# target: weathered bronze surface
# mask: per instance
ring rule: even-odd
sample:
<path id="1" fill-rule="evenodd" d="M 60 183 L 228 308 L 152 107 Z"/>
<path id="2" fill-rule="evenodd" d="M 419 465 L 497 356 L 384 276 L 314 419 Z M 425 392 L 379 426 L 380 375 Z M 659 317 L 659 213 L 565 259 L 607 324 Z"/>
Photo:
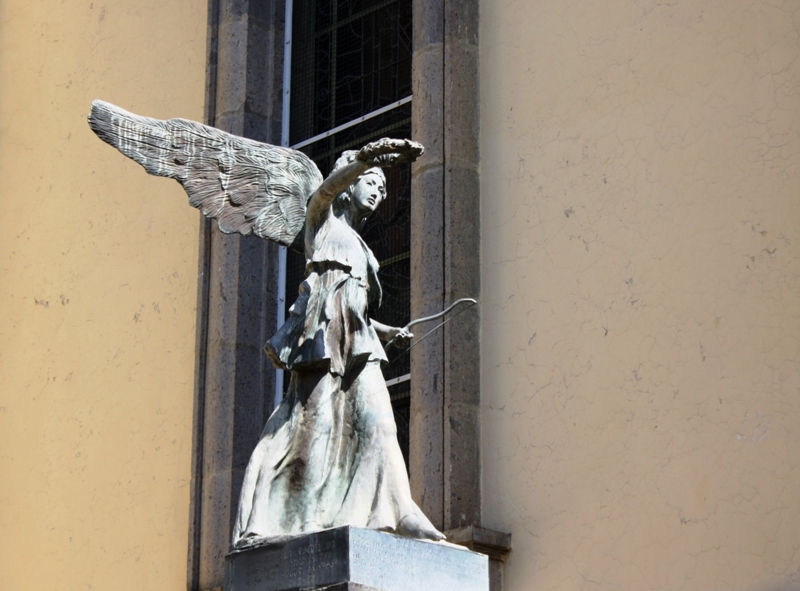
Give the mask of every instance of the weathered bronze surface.
<path id="1" fill-rule="evenodd" d="M 300 152 L 238 137 L 198 123 L 179 119 L 164 121 L 137 116 L 102 101 L 94 101 L 88 123 L 99 137 L 142 165 L 151 174 L 177 179 L 188 193 L 191 205 L 218 222 L 221 232 L 251 234 L 287 245 L 304 229 L 306 276 L 288 319 L 264 348 L 275 366 L 292 372 L 288 392 L 268 421 L 246 470 L 233 537 L 233 547 L 243 548 L 275 536 L 313 532 L 333 527 L 354 526 L 388 531 L 415 538 L 438 540 L 443 538 L 412 499 L 388 393 L 379 365 L 387 361 L 380 341 L 406 342 L 412 336 L 408 329 L 386 326 L 367 317 L 368 304 L 381 302 L 377 260 L 356 231 L 365 219 L 377 209 L 385 195 L 385 178 L 380 168 L 416 160 L 424 148 L 413 141 L 383 139 L 342 155 L 325 180 L 314 163 Z"/>

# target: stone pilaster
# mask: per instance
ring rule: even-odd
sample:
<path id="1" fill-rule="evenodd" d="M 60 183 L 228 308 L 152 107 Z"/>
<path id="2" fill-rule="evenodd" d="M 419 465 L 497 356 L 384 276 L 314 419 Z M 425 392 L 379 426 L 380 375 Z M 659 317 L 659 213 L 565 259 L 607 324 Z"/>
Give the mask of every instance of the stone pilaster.
<path id="1" fill-rule="evenodd" d="M 414 167 L 412 179 L 412 220 L 411 286 L 412 318 L 432 314 L 461 297 L 480 298 L 480 238 L 479 191 L 478 0 L 414 0 L 413 112 L 412 136 L 426 146 L 426 153 Z M 411 478 L 414 495 L 427 515 L 443 530 L 480 524 L 479 315 L 477 307 L 464 314 L 412 350 L 411 447 Z"/>
<path id="2" fill-rule="evenodd" d="M 224 557 L 228 553 L 242 479 L 250 455 L 273 407 L 275 371 L 262 352 L 263 343 L 276 331 L 277 301 L 277 246 L 260 238 L 221 234 L 210 222 L 202 222 L 198 326 L 198 367 L 196 385 L 194 460 L 189 566 L 189 589 L 204 590 L 221 587 L 224 579 Z M 280 142 L 284 0 L 210 0 L 209 13 L 208 84 L 206 122 L 234 134 L 271 143 Z"/>

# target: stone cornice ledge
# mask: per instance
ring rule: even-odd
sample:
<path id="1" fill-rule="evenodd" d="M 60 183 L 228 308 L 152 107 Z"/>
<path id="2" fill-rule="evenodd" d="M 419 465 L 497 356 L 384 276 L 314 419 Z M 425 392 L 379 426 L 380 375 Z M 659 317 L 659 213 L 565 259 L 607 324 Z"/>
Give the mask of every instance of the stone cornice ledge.
<path id="1" fill-rule="evenodd" d="M 442 532 L 446 535 L 448 542 L 464 546 L 473 551 L 487 555 L 491 559 L 502 561 L 506 559 L 511 550 L 511 544 L 512 538 L 511 534 L 488 529 L 472 525 L 470 525 Z"/>

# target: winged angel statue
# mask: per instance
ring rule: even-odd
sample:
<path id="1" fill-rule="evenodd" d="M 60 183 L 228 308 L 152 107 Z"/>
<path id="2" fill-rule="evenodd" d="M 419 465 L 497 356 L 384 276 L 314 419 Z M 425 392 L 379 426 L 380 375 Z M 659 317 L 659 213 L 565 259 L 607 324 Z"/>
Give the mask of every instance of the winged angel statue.
<path id="1" fill-rule="evenodd" d="M 190 204 L 218 222 L 221 232 L 252 234 L 289 246 L 304 228 L 306 275 L 288 319 L 264 348 L 275 367 L 292 371 L 288 393 L 269 419 L 246 469 L 233 537 L 233 547 L 245 547 L 265 538 L 349 525 L 389 531 L 415 538 L 438 540 L 444 539 L 412 499 L 389 397 L 380 367 L 387 359 L 380 342 L 413 337 L 406 328 L 389 327 L 367 317 L 368 305 L 381 299 L 377 260 L 356 230 L 386 197 L 385 178 L 381 168 L 414 160 L 424 151 L 421 145 L 412 141 L 384 139 L 342 154 L 325 180 L 312 160 L 301 152 L 238 137 L 199 123 L 180 119 L 164 121 L 137 116 L 103 101 L 94 101 L 88 123 L 100 138 L 143 166 L 149 174 L 177 179 L 188 193 Z"/>

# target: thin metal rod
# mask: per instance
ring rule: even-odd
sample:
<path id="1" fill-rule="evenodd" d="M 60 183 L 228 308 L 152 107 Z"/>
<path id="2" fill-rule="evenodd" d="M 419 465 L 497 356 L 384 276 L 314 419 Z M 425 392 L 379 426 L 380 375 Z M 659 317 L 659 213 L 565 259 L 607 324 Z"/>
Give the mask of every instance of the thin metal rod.
<path id="1" fill-rule="evenodd" d="M 281 137 L 281 146 L 288 147 L 290 126 L 292 48 L 293 0 L 285 0 L 284 58 L 282 108 Z M 287 250 L 286 246 L 280 246 L 278 252 L 278 260 L 277 311 L 276 318 L 278 327 L 282 326 L 285 321 L 285 316 L 287 281 Z M 284 388 L 284 371 L 276 368 L 275 379 L 274 404 L 275 408 L 282 401 Z"/>
<path id="2" fill-rule="evenodd" d="M 409 374 L 405 374 L 396 378 L 386 380 L 386 386 L 389 387 L 403 382 L 410 381 L 410 372 Z"/>
<path id="3" fill-rule="evenodd" d="M 469 306 L 464 308 L 460 311 L 438 325 L 432 329 L 409 346 L 406 352 L 410 351 L 413 347 L 437 330 L 455 318 L 459 316 L 471 308 L 473 306 Z"/>
<path id="4" fill-rule="evenodd" d="M 338 126 L 330 130 L 298 143 L 291 146 L 294 149 L 298 149 L 330 136 L 387 112 L 393 109 L 408 103 L 413 99 L 411 95 L 369 113 L 360 117 Z"/>
<path id="5" fill-rule="evenodd" d="M 281 141 L 281 146 L 287 147 L 289 143 L 289 134 L 291 98 L 291 72 L 292 62 L 293 0 L 285 0 L 284 52 L 283 77 L 282 116 Z"/>
<path id="6" fill-rule="evenodd" d="M 472 298 L 461 298 L 453 303 L 441 312 L 430 316 L 419 318 L 408 323 L 402 330 L 408 330 L 415 325 L 437 319 L 445 316 L 457 306 L 464 303 L 468 304 L 466 307 L 446 320 L 437 325 L 422 337 L 403 351 L 404 353 L 410 351 L 415 345 L 459 315 L 471 308 L 479 302 Z M 394 337 L 387 342 L 384 348 L 384 352 L 388 352 L 395 343 L 398 337 Z"/>

